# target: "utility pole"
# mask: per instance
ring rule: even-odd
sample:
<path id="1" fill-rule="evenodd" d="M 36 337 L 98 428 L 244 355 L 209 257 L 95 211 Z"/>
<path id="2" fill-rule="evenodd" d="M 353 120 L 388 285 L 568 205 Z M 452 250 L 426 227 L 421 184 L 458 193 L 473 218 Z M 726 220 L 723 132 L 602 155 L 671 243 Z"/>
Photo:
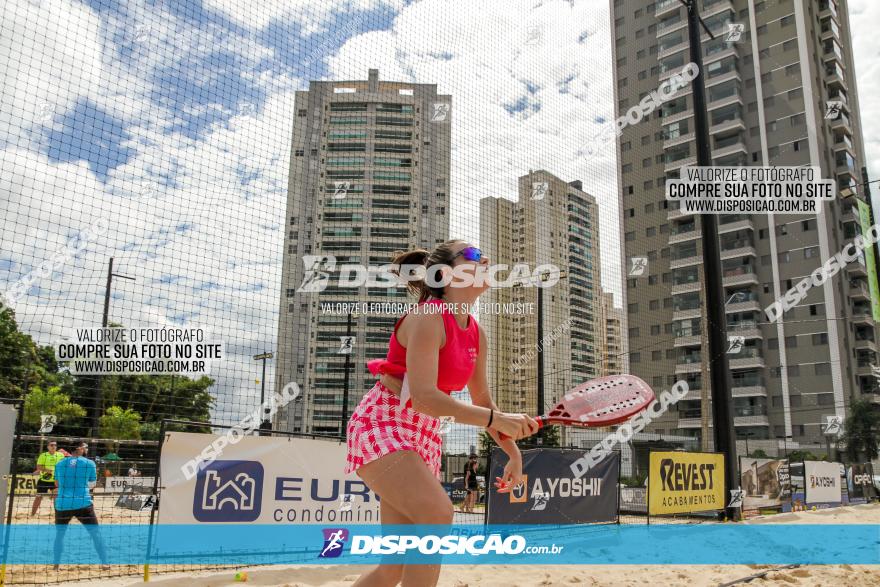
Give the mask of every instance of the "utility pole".
<path id="1" fill-rule="evenodd" d="M 708 358 L 707 352 L 709 348 L 706 305 L 704 303 L 701 308 L 700 335 L 701 354 L 702 354 L 700 377 L 700 398 L 701 402 L 700 406 L 701 428 L 701 450 L 704 452 L 710 452 L 710 440 L 709 436 L 710 430 L 709 421 L 711 412 L 709 397 L 711 387 L 709 379 Z M 699 275 L 703 284 L 703 294 L 705 300 L 705 275 L 700 267 Z"/>
<path id="2" fill-rule="evenodd" d="M 267 417 L 270 410 L 269 408 L 265 406 L 265 392 L 266 370 L 266 360 L 274 358 L 274 353 L 270 352 L 265 352 L 253 356 L 254 361 L 262 361 L 262 369 L 261 388 L 260 405 L 262 412 L 261 416 L 262 416 L 259 428 L 261 430 L 260 435 L 271 435 L 272 424 L 268 417 Z"/>
<path id="3" fill-rule="evenodd" d="M 134 277 L 127 276 L 115 273 L 113 271 L 114 258 L 112 256 L 109 261 L 105 289 L 104 303 L 102 319 L 102 328 L 109 328 L 109 316 L 112 285 L 112 281 L 114 277 L 135 281 Z M 91 435 L 97 431 L 99 420 L 103 411 L 103 379 L 96 379 L 96 394 L 92 408 L 91 421 L 89 433 Z"/>
<path id="4" fill-rule="evenodd" d="M 708 333 L 715 450 L 725 455 L 725 500 L 729 499 L 731 490 L 738 486 L 738 475 L 735 432 L 732 411 L 731 379 L 728 358 L 724 291 L 722 278 L 717 219 L 714 214 L 701 214 L 705 300 Z M 697 0 L 679 0 L 687 9 L 690 60 L 697 68 L 697 76 L 692 82 L 697 167 L 707 167 L 712 165 L 708 118 L 706 103 L 705 76 L 702 57 L 701 27 L 705 28 L 710 37 L 715 37 L 700 19 Z M 740 512 L 739 508 L 727 508 L 727 519 L 739 519 Z"/>
<path id="5" fill-rule="evenodd" d="M 340 438 L 345 439 L 348 419 L 349 389 L 350 383 L 351 356 L 353 352 L 352 330 L 353 322 L 353 318 L 357 317 L 357 313 L 349 312 L 347 319 L 346 343 L 340 351 L 345 354 L 344 373 L 344 384 L 342 402 L 342 415 L 340 429 Z"/>

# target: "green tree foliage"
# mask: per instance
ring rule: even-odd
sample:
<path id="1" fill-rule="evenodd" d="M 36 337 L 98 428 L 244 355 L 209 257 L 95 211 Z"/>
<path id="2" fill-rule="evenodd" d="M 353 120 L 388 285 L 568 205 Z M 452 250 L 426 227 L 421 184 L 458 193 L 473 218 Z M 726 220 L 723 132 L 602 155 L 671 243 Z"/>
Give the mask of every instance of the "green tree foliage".
<path id="1" fill-rule="evenodd" d="M 56 416 L 59 425 L 67 421 L 85 416 L 85 411 L 80 405 L 73 403 L 68 395 L 62 392 L 60 386 L 54 386 L 44 389 L 39 386 L 34 386 L 25 398 L 23 422 L 27 425 L 38 427 L 41 422 L 41 414 L 51 414 Z"/>
<path id="2" fill-rule="evenodd" d="M 100 417 L 99 424 L 99 434 L 104 438 L 116 440 L 140 439 L 140 414 L 131 409 L 123 409 L 117 406 L 112 406 L 106 410 L 105 414 Z"/>
<path id="3" fill-rule="evenodd" d="M 54 356 L 54 350 L 50 347 L 43 347 L 36 344 L 30 336 L 19 331 L 13 311 L 7 307 L 0 307 L 0 397 L 12 398 L 16 399 L 25 397 L 30 389 L 35 386 L 46 388 L 59 384 L 67 393 L 71 381 L 69 375 L 58 372 L 58 366 Z"/>
<path id="4" fill-rule="evenodd" d="M 874 410 L 872 404 L 866 399 L 860 398 L 850 403 L 850 412 L 845 421 L 842 440 L 846 446 L 846 455 L 849 461 L 858 461 L 862 459 L 872 461 L 878 457 L 878 444 L 880 444 L 880 413 Z"/>

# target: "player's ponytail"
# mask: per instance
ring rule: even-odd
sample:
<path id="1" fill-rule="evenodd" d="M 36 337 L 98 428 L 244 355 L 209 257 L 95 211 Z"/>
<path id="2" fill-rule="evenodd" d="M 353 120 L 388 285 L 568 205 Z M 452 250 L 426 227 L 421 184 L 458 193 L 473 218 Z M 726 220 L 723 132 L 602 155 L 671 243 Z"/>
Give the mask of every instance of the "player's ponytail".
<path id="1" fill-rule="evenodd" d="M 455 256 L 452 250 L 452 246 L 463 241 L 457 240 L 447 241 L 438 245 L 434 250 L 430 252 L 424 249 L 419 249 L 396 253 L 392 260 L 393 264 L 400 269 L 394 272 L 398 275 L 403 273 L 405 277 L 408 291 L 418 297 L 420 303 L 427 301 L 432 298 L 443 299 L 445 287 L 441 286 L 429 285 L 424 278 L 417 278 L 413 276 L 412 267 L 424 267 L 426 272 L 436 265 L 451 266 Z"/>

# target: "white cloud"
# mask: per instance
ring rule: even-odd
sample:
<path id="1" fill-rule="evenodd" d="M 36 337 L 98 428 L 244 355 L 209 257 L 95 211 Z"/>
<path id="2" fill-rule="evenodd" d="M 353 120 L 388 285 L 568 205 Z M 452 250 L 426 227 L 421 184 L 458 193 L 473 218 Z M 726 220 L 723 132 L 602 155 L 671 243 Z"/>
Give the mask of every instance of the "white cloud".
<path id="1" fill-rule="evenodd" d="M 42 125 L 51 125 L 54 117 L 63 114 L 79 97 L 89 95 L 98 84 L 101 72 L 101 47 L 99 39 L 100 19 L 86 6 L 73 0 L 54 0 L 43 5 L 26 2 L 3 2 L 0 6 L 0 54 L 6 62 L 0 71 L 0 144 L 26 145 L 30 140 L 29 131 Z"/>
<path id="2" fill-rule="evenodd" d="M 381 79 L 438 84 L 438 91 L 452 95 L 453 152 L 452 163 L 452 235 L 478 239 L 478 200 L 488 196 L 517 197 L 517 178 L 532 169 L 545 169 L 567 180 L 583 179 L 585 190 L 595 196 L 600 206 L 604 285 L 611 291 L 620 292 L 616 177 L 611 143 L 599 155 L 589 158 L 579 152 L 597 132 L 592 122 L 598 115 L 609 119 L 613 113 L 609 49 L 610 45 L 607 1 L 576 2 L 551 1 L 534 8 L 532 2 L 489 1 L 481 3 L 478 19 L 472 11 L 452 9 L 444 0 L 424 0 L 403 8 L 390 30 L 369 33 L 352 38 L 328 62 L 330 79 L 364 79 L 369 68 L 379 68 Z M 525 99 L 526 110 L 512 115 L 505 108 Z"/>
<path id="3" fill-rule="evenodd" d="M 857 81 L 858 92 L 860 103 L 860 118 L 870 181 L 880 179 L 880 100 L 877 99 L 880 94 L 880 54 L 876 37 L 876 23 L 880 21 L 880 4 L 874 0 L 849 0 L 850 10 L 849 16 Z M 871 185 L 875 210 L 880 210 L 880 182 Z"/>
<path id="4" fill-rule="evenodd" d="M 292 0 L 263 0 L 259 2 L 249 2 L 245 0 L 205 0 L 205 6 L 223 14 L 236 23 L 253 30 L 259 30 L 274 22 L 284 20 L 295 20 L 305 34 L 311 34 L 326 29 L 335 18 L 354 12 L 370 11 L 384 7 L 398 9 L 403 5 L 403 0 L 344 0 L 340 1 Z"/>

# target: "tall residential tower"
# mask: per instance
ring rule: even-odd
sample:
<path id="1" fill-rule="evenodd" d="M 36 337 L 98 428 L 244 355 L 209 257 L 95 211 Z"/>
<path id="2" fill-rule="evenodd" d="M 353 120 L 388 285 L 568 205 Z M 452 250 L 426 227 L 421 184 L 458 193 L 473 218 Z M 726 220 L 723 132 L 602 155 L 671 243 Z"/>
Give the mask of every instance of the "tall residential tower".
<path id="1" fill-rule="evenodd" d="M 866 199 L 861 183 L 864 154 L 846 0 L 699 0 L 700 12 L 714 39 L 701 29 L 712 160 L 715 166 L 815 166 L 838 185 L 838 197 L 817 215 L 722 215 L 718 216 L 728 335 L 742 337 L 743 347 L 729 357 L 733 378 L 734 418 L 738 437 L 772 447 L 778 442 L 824 444 L 821 424 L 828 415 L 843 415 L 853 397 L 880 398 L 869 367 L 876 363 L 875 323 L 871 316 L 866 264 L 855 261 L 822 287 L 812 287 L 804 301 L 771 324 L 763 310 L 850 241 L 858 233 L 857 199 Z M 679 176 L 682 167 L 695 165 L 693 97 L 690 84 L 646 119 L 625 128 L 617 143 L 622 235 L 626 260 L 647 259 L 647 271 L 629 278 L 624 291 L 631 372 L 664 389 L 683 376 L 691 382 L 691 394 L 651 430 L 697 435 L 701 426 L 701 385 L 707 385 L 703 309 L 700 219 L 676 209 L 664 199 L 664 181 Z M 686 11 L 679 0 L 643 1 L 611 0 L 614 49 L 616 111 L 619 117 L 690 61 Z"/>
<path id="2" fill-rule="evenodd" d="M 400 312 L 359 314 L 333 308 L 337 302 L 411 302 L 403 288 L 339 287 L 339 266 L 346 264 L 373 266 L 388 264 L 394 252 L 419 247 L 430 249 L 448 238 L 451 141 L 451 96 L 438 94 L 436 85 L 381 81 L 377 70 L 370 69 L 367 81 L 311 81 L 308 91 L 296 92 L 296 116 L 292 140 L 287 209 L 288 232 L 284 252 L 277 351 L 276 390 L 293 381 L 303 388 L 302 398 L 276 414 L 275 429 L 320 434 L 344 434 L 343 393 L 348 378 L 349 414 L 375 380 L 363 366 L 368 359 L 384 356 L 392 327 Z M 350 332 L 354 337 L 351 355 L 342 354 L 342 339 Z M 303 287 L 305 278 L 312 288 Z"/>

